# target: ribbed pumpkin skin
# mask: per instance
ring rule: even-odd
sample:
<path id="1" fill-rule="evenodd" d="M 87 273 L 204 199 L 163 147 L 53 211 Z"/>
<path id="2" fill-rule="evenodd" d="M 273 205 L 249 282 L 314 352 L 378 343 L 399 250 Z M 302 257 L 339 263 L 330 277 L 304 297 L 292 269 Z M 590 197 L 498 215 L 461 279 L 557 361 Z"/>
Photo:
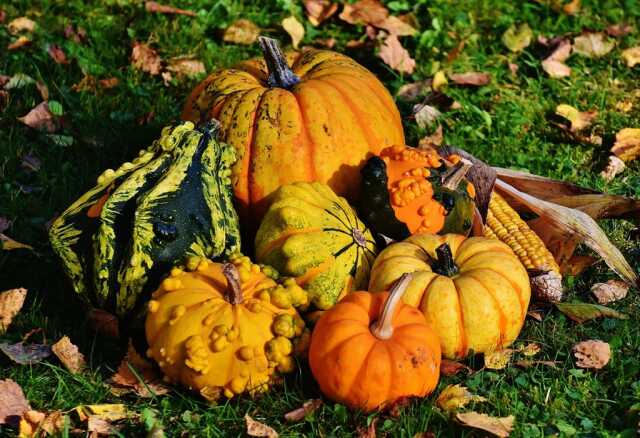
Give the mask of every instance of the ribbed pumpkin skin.
<path id="1" fill-rule="evenodd" d="M 303 333 L 304 324 L 293 305 L 306 303 L 306 295 L 303 290 L 294 286 L 293 290 L 278 285 L 246 257 L 234 257 L 230 260 L 239 271 L 242 302 L 238 304 L 229 303 L 225 296 L 228 283 L 223 272 L 224 265 L 203 259 L 193 266 L 193 273 L 174 268 L 171 275 L 163 281 L 149 303 L 145 329 L 149 348 L 147 354 L 158 362 L 161 369 L 171 381 L 178 382 L 210 399 L 223 395 L 229 398 L 247 391 L 251 394 L 264 391 L 272 384 L 277 372 L 291 372 L 295 366 L 292 340 Z"/>
<path id="2" fill-rule="evenodd" d="M 331 51 L 311 50 L 301 53 L 288 53 L 287 58 L 292 70 L 302 80 L 289 90 L 281 88 L 269 88 L 267 84 L 267 70 L 264 60 L 256 59 L 244 62 L 231 69 L 219 71 L 211 75 L 195 88 L 187 101 L 182 115 L 183 119 L 199 122 L 214 118 L 220 119 L 223 127 L 223 140 L 235 146 L 240 157 L 233 170 L 233 185 L 241 217 L 257 222 L 266 209 L 264 199 L 281 185 L 298 181 L 318 181 L 326 183 L 339 195 L 353 199 L 359 187 L 359 170 L 366 158 L 392 144 L 404 144 L 404 136 L 399 113 L 389 93 L 373 74 L 348 57 Z"/>
<path id="3" fill-rule="evenodd" d="M 295 277 L 297 282 L 308 291 L 312 304 L 319 309 L 328 309 L 347 293 L 365 287 L 377 250 L 371 234 L 344 198 L 339 197 L 325 184 L 300 182 L 283 186 L 274 193 L 272 203 L 260 226 L 255 238 L 256 258 L 258 262 L 270 265 L 284 275 Z"/>
<path id="4" fill-rule="evenodd" d="M 212 124 L 196 130 L 190 121 L 176 126 L 165 128 L 159 140 L 130 163 L 125 163 L 116 170 L 106 170 L 97 180 L 97 184 L 76 201 L 54 221 L 49 233 L 52 247 L 59 256 L 77 294 L 93 306 L 124 316 L 141 304 L 167 270 L 186 255 L 216 257 L 240 250 L 239 221 L 234 209 L 229 169 L 236 158 L 234 148 L 216 141 L 217 126 Z"/>
<path id="5" fill-rule="evenodd" d="M 387 405 L 400 398 L 412 396 L 422 397 L 433 391 L 438 383 L 441 357 L 439 342 L 436 334 L 425 321 L 423 315 L 413 307 L 399 303 L 393 318 L 394 333 L 390 339 L 380 340 L 371 333 L 370 326 L 378 318 L 389 293 L 371 293 L 358 291 L 348 295 L 335 306 L 322 315 L 313 330 L 309 352 L 310 366 L 322 392 L 330 399 L 348 406 L 368 411 Z"/>
<path id="6" fill-rule="evenodd" d="M 429 234 L 418 234 L 398 243 L 392 244 L 380 253 L 372 269 L 369 287 L 371 291 L 384 290 L 404 273 L 411 272 L 415 273 L 403 297 L 404 302 L 420 309 L 440 338 L 443 356 L 447 358 L 464 358 L 472 350 L 477 353 L 500 349 L 509 345 L 516 339 L 523 325 L 531 294 L 527 271 L 510 248 L 498 240 L 481 237 L 466 238 L 459 235 L 449 234 L 441 236 Z M 432 272 L 432 264 L 436 257 L 435 249 L 445 242 L 449 244 L 459 273 L 450 277 Z"/>

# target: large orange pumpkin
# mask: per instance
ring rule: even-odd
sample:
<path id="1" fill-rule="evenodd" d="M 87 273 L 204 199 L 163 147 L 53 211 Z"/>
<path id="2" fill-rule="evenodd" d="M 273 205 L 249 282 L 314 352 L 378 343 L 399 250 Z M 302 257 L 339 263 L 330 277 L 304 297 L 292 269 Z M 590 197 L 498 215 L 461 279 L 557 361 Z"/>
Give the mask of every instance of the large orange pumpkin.
<path id="1" fill-rule="evenodd" d="M 471 352 L 485 352 L 504 348 L 513 342 L 522 328 L 530 299 L 530 284 L 526 269 L 511 249 L 501 241 L 482 237 L 467 238 L 461 235 L 449 234 L 442 236 L 430 234 L 414 235 L 402 242 L 392 244 L 380 253 L 372 268 L 369 286 L 370 291 L 384 290 L 405 273 L 414 273 L 403 299 L 406 303 L 419 308 L 440 338 L 443 356 L 447 358 L 463 358 Z"/>
<path id="2" fill-rule="evenodd" d="M 266 210 L 265 198 L 282 185 L 299 181 L 317 181 L 326 183 L 339 195 L 352 200 L 357 193 L 360 179 L 359 170 L 368 157 L 393 144 L 404 144 L 404 136 L 399 113 L 389 93 L 373 74 L 348 57 L 331 51 L 321 50 L 309 50 L 302 53 L 288 53 L 285 58 L 273 39 L 260 38 L 265 60 L 255 59 L 243 62 L 234 68 L 215 72 L 196 87 L 187 101 L 182 115 L 183 119 L 200 122 L 216 117 L 222 124 L 222 140 L 236 147 L 239 158 L 233 170 L 232 179 L 240 215 L 246 221 L 249 217 L 255 225 Z"/>
<path id="3" fill-rule="evenodd" d="M 438 382 L 441 353 L 438 337 L 426 322 L 422 314 L 416 309 L 402 303 L 402 295 L 411 279 L 411 274 L 405 274 L 388 293 L 353 292 L 321 316 L 313 331 L 309 352 L 309 359 L 312 372 L 322 391 L 328 398 L 354 408 L 368 411 L 385 406 L 403 397 L 415 396 L 422 397 L 433 391 Z"/>

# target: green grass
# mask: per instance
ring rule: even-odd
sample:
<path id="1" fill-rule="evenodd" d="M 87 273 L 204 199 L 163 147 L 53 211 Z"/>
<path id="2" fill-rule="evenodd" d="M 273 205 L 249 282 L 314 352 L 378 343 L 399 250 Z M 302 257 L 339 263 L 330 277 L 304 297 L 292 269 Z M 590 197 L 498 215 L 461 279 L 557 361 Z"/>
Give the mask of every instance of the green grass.
<path id="1" fill-rule="evenodd" d="M 92 371 L 74 377 L 53 362 L 21 367 L 0 359 L 0 378 L 12 378 L 22 386 L 34 409 L 70 409 L 79 404 L 121 402 L 103 385 L 124 353 L 125 343 L 96 338 L 87 327 L 82 307 L 76 302 L 47 243 L 45 224 L 89 187 L 101 171 L 129 159 L 159 135 L 161 127 L 178 118 L 183 101 L 197 80 L 182 80 L 165 87 L 160 79 L 132 69 L 129 58 L 133 40 L 151 41 L 164 59 L 189 53 L 203 60 L 209 72 L 258 53 L 258 47 L 223 44 L 220 33 L 237 18 L 250 18 L 272 36 L 288 41 L 277 23 L 292 13 L 303 19 L 302 6 L 289 0 L 258 2 L 190 0 L 178 5 L 197 12 L 196 18 L 147 14 L 142 2 L 123 0 L 94 2 L 50 0 L 10 0 L 2 5 L 8 20 L 27 14 L 39 24 L 32 47 L 10 53 L 3 48 L 12 40 L 4 26 L 0 31 L 0 74 L 25 73 L 49 86 L 51 99 L 61 103 L 68 123 L 61 133 L 70 143 L 26 127 L 16 120 L 41 101 L 34 85 L 11 91 L 11 101 L 0 117 L 0 215 L 14 222 L 7 235 L 34 246 L 36 251 L 0 252 L 0 290 L 21 286 L 30 289 L 27 305 L 2 340 L 16 341 L 33 327 L 41 327 L 48 342 L 67 333 L 86 355 Z M 623 127 L 640 127 L 640 69 L 627 69 L 619 55 L 622 49 L 640 44 L 640 2 L 633 0 L 585 0 L 581 13 L 571 18 L 533 1 L 431 0 L 389 2 L 393 14 L 414 11 L 419 25 L 419 35 L 402 40 L 418 63 L 412 76 L 397 76 L 367 49 L 346 50 L 346 42 L 362 35 L 364 28 L 341 23 L 336 17 L 315 30 L 306 22 L 305 45 L 317 38 L 336 37 L 336 49 L 349 54 L 376 73 L 393 93 L 403 84 L 428 77 L 441 68 L 455 72 L 478 70 L 491 73 L 492 83 L 479 89 L 449 87 L 448 93 L 462 104 L 462 108 L 443 115 L 445 142 L 462 147 L 495 165 L 514 167 L 618 194 L 640 197 L 640 168 L 636 162 L 610 184 L 597 176 L 607 149 L 573 142 L 548 121 L 558 103 L 600 111 L 592 131 L 608 139 Z M 494 416 L 516 415 L 514 436 L 535 437 L 548 435 L 594 437 L 635 436 L 640 389 L 640 300 L 635 290 L 613 307 L 630 315 L 627 321 L 608 319 L 577 325 L 556 311 L 548 311 L 542 323 L 528 319 L 518 342 L 537 342 L 544 348 L 538 359 L 560 361 L 557 369 L 541 366 L 525 369 L 515 367 L 442 379 L 436 393 L 450 383 L 461 383 L 490 401 L 471 407 Z M 284 436 L 350 436 L 378 416 L 378 433 L 401 438 L 429 430 L 439 436 L 472 435 L 433 406 L 436 395 L 409 405 L 397 419 L 385 414 L 363 415 L 328 402 L 305 422 L 285 424 L 282 414 L 319 395 L 306 366 L 285 380 L 284 386 L 256 400 L 235 400 L 211 406 L 181 390 L 157 399 L 123 398 L 132 411 L 154 410 L 169 436 L 242 436 L 244 413 L 270 424 Z M 615 50 L 600 60 L 572 56 L 567 63 L 574 69 L 570 79 L 549 79 L 540 67 L 540 53 L 533 45 L 517 56 L 508 53 L 499 38 L 512 23 L 527 22 L 537 35 L 576 34 L 586 28 L 601 30 L 622 20 L 636 24 L 636 32 L 618 39 Z M 609 365 L 601 371 L 576 370 L 570 348 L 575 342 L 592 338 L 609 341 L 614 355 Z M 590 301 L 589 286 L 615 276 L 601 264 L 565 282 L 570 297 Z M 631 222 L 605 222 L 605 229 L 637 270 L 640 260 L 638 242 L 628 237 Z M 83 72 L 100 78 L 117 77 L 121 83 L 114 89 L 78 93 L 70 87 L 82 79 Z M 64 39 L 63 30 L 68 23 L 87 29 L 88 41 L 84 46 Z M 410 105 L 400 103 L 410 145 L 423 135 L 410 118 Z M 56 65 L 45 51 L 48 44 L 60 44 L 72 61 L 69 65 Z M 30 151 L 43 162 L 38 173 L 21 169 L 21 157 Z M 131 421 L 122 432 L 123 436 L 140 436 L 145 430 L 141 422 Z M 466 48 L 448 65 L 447 55 L 464 38 Z M 633 111 L 621 114 L 614 106 L 622 100 L 634 102 Z M 136 121 L 151 111 L 155 117 L 145 125 Z M 521 67 L 516 77 L 508 71 L 508 61 Z M 478 370 L 482 365 L 481 358 L 472 358 L 467 363 Z M 0 435 L 13 436 L 13 432 L 0 428 Z"/>

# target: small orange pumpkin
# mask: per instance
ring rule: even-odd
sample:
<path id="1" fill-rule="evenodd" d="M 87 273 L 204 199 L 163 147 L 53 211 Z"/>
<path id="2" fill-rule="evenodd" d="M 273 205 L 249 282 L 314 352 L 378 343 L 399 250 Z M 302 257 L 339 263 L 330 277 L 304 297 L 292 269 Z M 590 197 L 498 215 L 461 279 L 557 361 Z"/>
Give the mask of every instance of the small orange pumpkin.
<path id="1" fill-rule="evenodd" d="M 422 397 L 433 391 L 438 382 L 441 357 L 439 338 L 426 322 L 424 316 L 416 309 L 403 303 L 401 298 L 413 274 L 404 274 L 390 291 L 373 294 L 361 291 L 349 294 L 335 306 L 323 314 L 317 323 L 313 332 L 309 352 L 309 359 L 312 372 L 324 395 L 333 400 L 353 408 L 368 411 L 383 407 L 401 398 L 413 396 Z"/>

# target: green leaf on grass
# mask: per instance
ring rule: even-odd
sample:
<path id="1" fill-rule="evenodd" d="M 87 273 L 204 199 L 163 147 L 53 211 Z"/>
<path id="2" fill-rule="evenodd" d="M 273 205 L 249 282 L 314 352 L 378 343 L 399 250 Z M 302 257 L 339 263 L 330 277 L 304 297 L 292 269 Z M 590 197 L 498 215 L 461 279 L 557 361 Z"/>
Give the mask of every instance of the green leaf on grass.
<path id="1" fill-rule="evenodd" d="M 62 104 L 59 102 L 54 100 L 50 100 L 48 103 L 49 111 L 55 116 L 62 116 L 64 112 Z"/>
<path id="2" fill-rule="evenodd" d="M 589 320 L 601 317 L 606 317 L 622 319 L 628 319 L 627 315 L 605 306 L 594 304 L 578 302 L 571 303 L 555 303 L 556 307 L 563 313 L 571 319 L 579 323 L 582 323 Z"/>

